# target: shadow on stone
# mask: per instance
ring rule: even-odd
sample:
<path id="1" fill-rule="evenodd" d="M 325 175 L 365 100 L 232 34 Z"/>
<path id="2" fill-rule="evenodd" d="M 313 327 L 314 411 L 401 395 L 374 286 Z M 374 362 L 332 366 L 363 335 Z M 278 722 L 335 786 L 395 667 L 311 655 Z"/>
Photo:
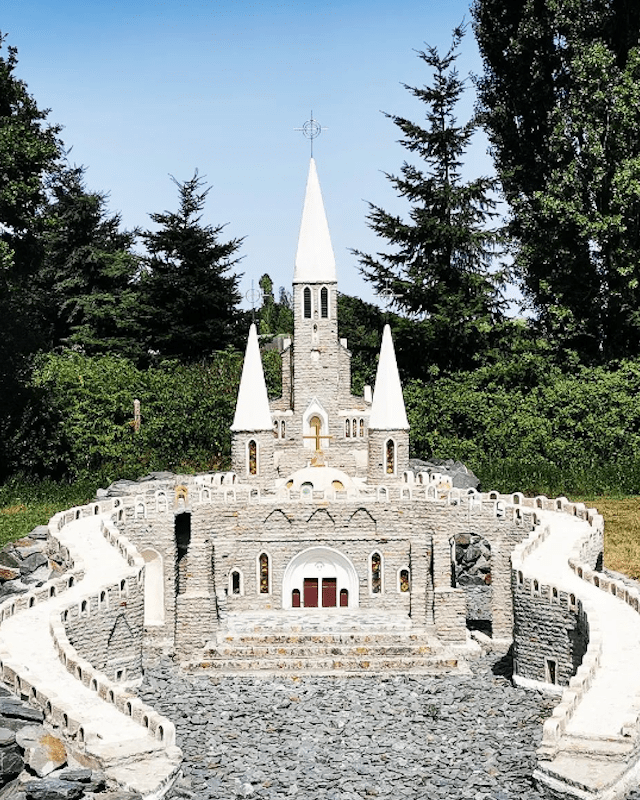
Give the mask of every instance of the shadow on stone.
<path id="1" fill-rule="evenodd" d="M 512 678 L 513 674 L 513 646 L 510 646 L 506 654 L 497 660 L 492 667 L 492 673 L 497 676 L 508 678 Z"/>

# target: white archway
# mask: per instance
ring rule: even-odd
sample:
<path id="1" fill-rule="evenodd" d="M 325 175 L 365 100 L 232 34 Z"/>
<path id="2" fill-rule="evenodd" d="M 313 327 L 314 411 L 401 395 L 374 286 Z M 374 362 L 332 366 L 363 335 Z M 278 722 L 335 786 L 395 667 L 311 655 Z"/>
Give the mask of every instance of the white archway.
<path id="1" fill-rule="evenodd" d="M 145 562 L 144 597 L 144 625 L 162 625 L 165 621 L 163 564 L 162 556 L 155 549 L 145 549 L 141 554 Z"/>
<path id="2" fill-rule="evenodd" d="M 300 599 L 300 608 L 305 608 L 305 584 L 316 582 L 317 590 L 317 605 L 311 606 L 315 612 L 330 608 L 356 609 L 359 605 L 359 585 L 357 572 L 350 559 L 336 549 L 320 546 L 307 548 L 292 558 L 285 570 L 283 580 L 283 610 L 293 609 L 293 592 L 297 592 Z M 341 598 L 346 601 L 346 605 L 341 605 Z M 331 596 L 335 596 L 335 602 L 331 602 Z M 323 600 L 328 601 L 328 605 Z"/>

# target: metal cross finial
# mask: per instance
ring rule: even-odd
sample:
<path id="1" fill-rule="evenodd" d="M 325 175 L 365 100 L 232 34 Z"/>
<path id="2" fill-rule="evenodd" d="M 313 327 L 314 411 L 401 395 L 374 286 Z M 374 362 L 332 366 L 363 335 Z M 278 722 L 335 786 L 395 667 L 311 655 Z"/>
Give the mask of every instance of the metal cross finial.
<path id="1" fill-rule="evenodd" d="M 245 293 L 245 298 L 252 304 L 252 318 L 255 323 L 255 307 L 257 302 L 262 302 L 264 299 L 264 295 L 261 289 L 257 290 L 254 287 L 254 282 L 252 279 L 251 284 L 251 289 Z"/>
<path id="2" fill-rule="evenodd" d="M 306 121 L 302 127 L 303 128 L 296 128 L 293 130 L 303 132 L 303 135 L 310 140 L 311 158 L 313 158 L 313 140 L 319 136 L 321 132 L 328 129 L 324 127 L 313 118 L 313 113 L 312 110 L 310 120 Z"/>
<path id="3" fill-rule="evenodd" d="M 388 278 L 385 283 L 385 288 L 375 293 L 375 296 L 380 299 L 383 304 L 387 307 L 387 313 L 395 300 L 401 297 L 401 295 L 394 293 L 390 286 L 390 281 Z"/>

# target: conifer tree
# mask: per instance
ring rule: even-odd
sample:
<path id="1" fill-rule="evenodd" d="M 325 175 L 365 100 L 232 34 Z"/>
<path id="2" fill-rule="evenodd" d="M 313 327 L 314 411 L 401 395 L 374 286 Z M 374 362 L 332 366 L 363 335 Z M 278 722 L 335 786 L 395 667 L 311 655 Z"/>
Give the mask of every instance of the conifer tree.
<path id="1" fill-rule="evenodd" d="M 133 320 L 137 297 L 135 282 L 138 265 L 137 259 L 132 250 L 137 232 L 121 230 L 121 216 L 107 214 L 105 194 L 87 191 L 84 182 L 84 169 L 79 167 L 67 167 L 58 171 L 51 181 L 50 191 L 51 199 L 47 207 L 42 237 L 44 253 L 42 266 L 34 280 L 33 290 L 37 297 L 45 341 L 49 348 L 61 345 L 75 345 L 88 354 L 112 352 L 135 357 L 140 356 Z"/>
<path id="2" fill-rule="evenodd" d="M 209 190 L 196 170 L 192 178 L 183 182 L 172 179 L 178 188 L 179 207 L 177 212 L 151 213 L 151 219 L 160 227 L 143 233 L 142 237 L 148 253 L 142 260 L 142 272 L 140 278 L 140 312 L 138 318 L 142 338 L 147 349 L 164 357 L 180 358 L 186 361 L 195 361 L 236 342 L 235 326 L 240 298 L 238 286 L 240 276 L 230 271 L 240 262 L 236 254 L 242 244 L 242 238 L 221 242 L 219 237 L 225 225 L 212 226 L 202 222 L 202 213 Z"/>
<path id="3" fill-rule="evenodd" d="M 491 340 L 494 323 L 500 319 L 499 275 L 491 272 L 492 262 L 500 236 L 490 225 L 494 213 L 493 180 L 484 176 L 465 182 L 461 175 L 463 157 L 475 130 L 474 121 L 458 124 L 454 109 L 466 86 L 455 66 L 464 28 L 454 29 L 452 45 L 444 55 L 430 46 L 417 54 L 432 72 L 433 83 L 420 88 L 404 86 L 425 105 L 426 123 L 425 128 L 403 117 L 386 114 L 402 132 L 401 144 L 418 158 L 404 162 L 399 175 L 386 174 L 398 194 L 411 204 L 407 219 L 370 203 L 369 226 L 390 245 L 390 250 L 371 256 L 355 250 L 363 275 L 379 290 L 391 290 L 396 308 L 423 320 L 420 327 L 425 359 L 449 370 L 468 367 L 476 363 Z"/>

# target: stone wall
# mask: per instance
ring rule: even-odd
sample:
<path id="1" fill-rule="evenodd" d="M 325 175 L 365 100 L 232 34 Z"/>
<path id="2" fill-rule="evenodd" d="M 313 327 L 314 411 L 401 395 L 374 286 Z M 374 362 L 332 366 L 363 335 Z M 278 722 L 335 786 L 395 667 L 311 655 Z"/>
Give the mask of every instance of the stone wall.
<path id="1" fill-rule="evenodd" d="M 94 592 L 64 611 L 62 619 L 68 639 L 81 658 L 85 659 L 111 680 L 119 682 L 135 680 L 142 677 L 142 646 L 144 601 L 143 592 L 143 579 L 128 577 L 116 586 L 106 586 Z"/>
<path id="2" fill-rule="evenodd" d="M 552 586 L 540 584 L 537 580 L 523 577 L 514 571 L 513 578 L 514 613 L 515 618 L 514 635 L 514 653 L 515 670 L 521 678 L 563 686 L 568 686 L 570 680 L 582 662 L 589 643 L 589 624 L 581 603 L 575 596 Z"/>

